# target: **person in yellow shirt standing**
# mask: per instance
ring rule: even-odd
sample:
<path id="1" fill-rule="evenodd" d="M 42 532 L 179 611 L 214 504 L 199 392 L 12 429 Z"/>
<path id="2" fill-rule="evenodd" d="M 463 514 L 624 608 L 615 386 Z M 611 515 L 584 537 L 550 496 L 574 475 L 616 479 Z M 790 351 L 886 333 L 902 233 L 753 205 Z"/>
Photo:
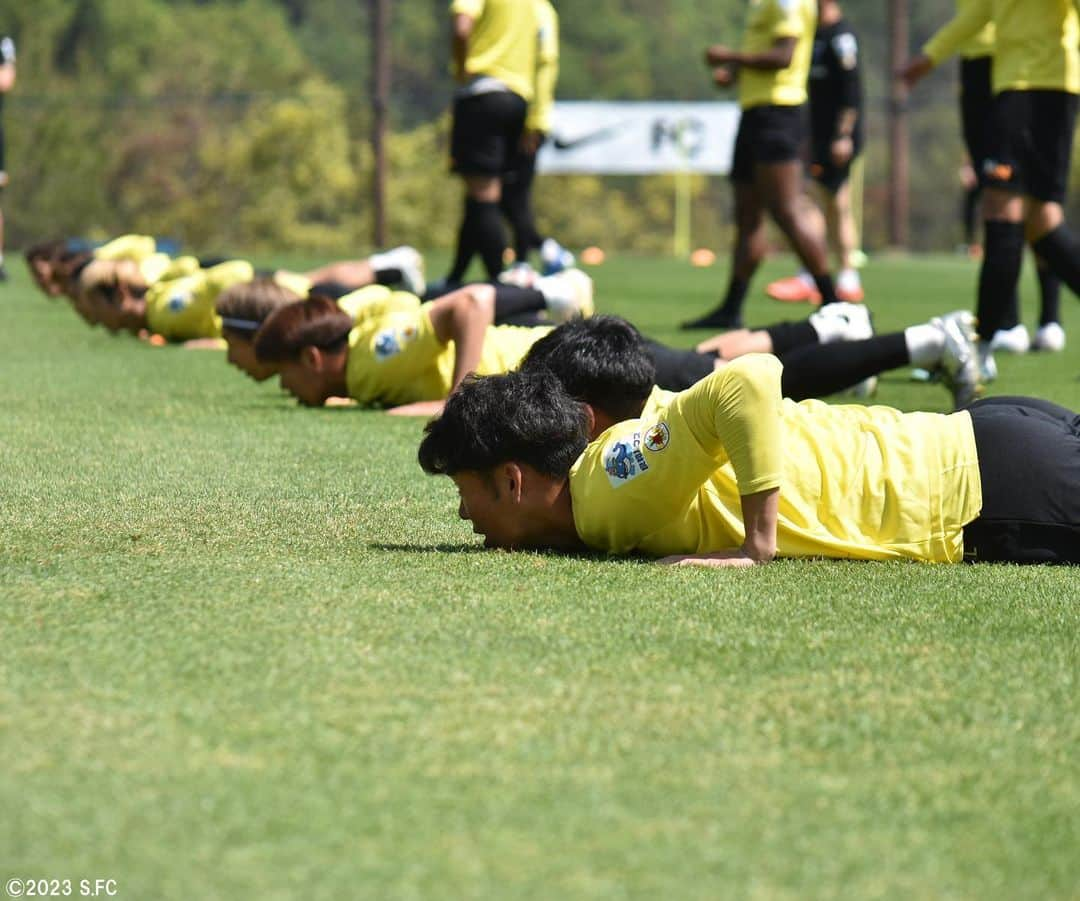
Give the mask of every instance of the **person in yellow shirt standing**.
<path id="1" fill-rule="evenodd" d="M 773 357 L 750 355 L 731 363 L 679 394 L 650 398 L 641 415 L 599 431 L 597 411 L 573 398 L 548 371 L 468 378 L 448 400 L 443 414 L 428 425 L 417 456 L 426 473 L 450 475 L 460 494 L 459 513 L 492 548 L 586 549 L 716 566 L 749 566 L 781 557 L 958 562 L 1080 563 L 1080 415 L 1047 402 L 1028 398 L 992 398 L 955 414 L 905 413 L 887 407 L 832 406 L 813 400 L 797 403 L 780 397 L 781 363 Z"/>
<path id="2" fill-rule="evenodd" d="M 966 191 L 964 215 L 966 238 L 970 246 L 973 242 L 975 219 L 988 173 L 986 163 L 994 110 L 993 63 L 996 29 L 991 21 L 974 35 L 957 46 L 955 53 L 959 56 L 960 106 L 962 133 L 974 181 Z M 1041 301 L 1040 324 L 1033 343 L 1020 319 L 1019 294 L 1014 292 L 1007 311 L 1003 312 L 999 328 L 990 338 L 990 349 L 1024 354 L 1032 345 L 1038 350 L 1059 351 L 1064 349 L 1065 335 L 1060 322 L 1060 281 L 1043 260 L 1035 256 Z M 924 48 L 923 55 L 909 63 L 902 74 L 912 82 L 921 76 L 923 67 L 931 61 Z M 958 0 L 957 10 L 962 13 L 973 0 Z"/>
<path id="3" fill-rule="evenodd" d="M 539 251 L 542 274 L 549 275 L 574 266 L 574 255 L 551 237 L 543 237 L 537 229 L 532 203 L 532 193 L 538 153 L 551 130 L 555 88 L 559 63 L 559 25 L 557 13 L 550 0 L 536 0 L 539 27 L 535 95 L 528 108 L 524 132 L 511 168 L 504 175 L 500 208 L 510 224 L 514 241 L 515 263 L 503 278 L 513 284 L 529 284 L 536 277 L 529 260 L 530 252 Z"/>
<path id="4" fill-rule="evenodd" d="M 503 176 L 512 166 L 524 131 L 528 104 L 535 97 L 538 42 L 538 22 L 535 0 L 453 0 L 450 9 L 452 24 L 451 53 L 454 78 L 458 85 L 454 98 L 451 146 L 451 169 L 464 179 L 465 193 L 464 209 L 453 266 L 439 289 L 445 291 L 461 285 L 474 255 L 480 254 L 489 279 L 495 279 L 502 270 L 507 243 L 500 210 Z"/>
<path id="5" fill-rule="evenodd" d="M 829 268 L 822 219 L 805 194 L 801 156 L 806 130 L 807 84 L 817 20 L 817 0 L 749 0 L 747 24 L 741 49 L 736 50 L 720 45 L 710 47 L 705 55 L 715 83 L 723 87 L 738 81 L 742 115 L 736 140 L 731 178 L 734 183 L 736 234 L 729 288 L 722 304 L 708 314 L 683 325 L 687 329 L 740 327 L 742 309 L 750 280 L 763 259 L 766 250 L 765 213 L 769 212 L 812 277 L 824 305 L 838 300 Z"/>
<path id="6" fill-rule="evenodd" d="M 993 61 L 994 101 L 986 138 L 986 157 L 983 166 L 986 241 L 978 291 L 978 313 L 984 373 L 991 378 L 996 371 L 989 344 L 996 332 L 1006 326 L 1010 307 L 1017 290 L 1025 240 L 1053 273 L 1080 296 L 1080 242 L 1064 222 L 1063 205 L 1067 191 L 1080 84 L 1080 20 L 1074 0 L 968 0 L 901 74 L 911 86 L 991 24 L 996 28 Z M 1056 343 L 1063 347 L 1064 335 L 1058 324 Z"/>

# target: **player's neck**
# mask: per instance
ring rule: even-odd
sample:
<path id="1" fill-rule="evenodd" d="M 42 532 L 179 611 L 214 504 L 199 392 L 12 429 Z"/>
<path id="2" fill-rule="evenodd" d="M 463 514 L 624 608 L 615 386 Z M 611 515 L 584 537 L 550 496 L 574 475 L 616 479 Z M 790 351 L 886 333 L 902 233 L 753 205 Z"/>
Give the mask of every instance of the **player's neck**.
<path id="1" fill-rule="evenodd" d="M 578 535 L 574 521 L 569 479 L 559 481 L 553 481 L 545 493 L 544 502 L 536 507 L 531 513 L 534 524 L 533 536 L 535 546 L 567 551 L 582 550 L 585 546 Z"/>

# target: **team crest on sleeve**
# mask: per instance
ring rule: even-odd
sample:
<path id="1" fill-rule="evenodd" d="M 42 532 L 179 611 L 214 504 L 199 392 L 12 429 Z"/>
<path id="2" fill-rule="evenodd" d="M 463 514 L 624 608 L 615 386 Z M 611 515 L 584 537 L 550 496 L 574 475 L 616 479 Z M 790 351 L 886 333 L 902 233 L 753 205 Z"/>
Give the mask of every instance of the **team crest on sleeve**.
<path id="1" fill-rule="evenodd" d="M 649 466 L 641 449 L 642 443 L 642 436 L 640 432 L 634 432 L 629 438 L 614 441 L 604 452 L 604 469 L 613 487 L 620 487 L 648 470 Z"/>
<path id="2" fill-rule="evenodd" d="M 190 305 L 192 298 L 191 290 L 182 290 L 173 291 L 169 296 L 167 300 L 166 306 L 169 312 L 174 313 L 178 313 L 182 311 Z"/>
<path id="3" fill-rule="evenodd" d="M 382 361 L 399 354 L 407 343 L 417 336 L 417 330 L 413 325 L 403 328 L 386 328 L 376 334 L 373 344 L 376 359 Z"/>
<path id="4" fill-rule="evenodd" d="M 664 422 L 660 422 L 646 431 L 644 438 L 644 446 L 650 451 L 656 453 L 662 451 L 668 446 L 670 439 L 670 434 L 668 426 Z"/>

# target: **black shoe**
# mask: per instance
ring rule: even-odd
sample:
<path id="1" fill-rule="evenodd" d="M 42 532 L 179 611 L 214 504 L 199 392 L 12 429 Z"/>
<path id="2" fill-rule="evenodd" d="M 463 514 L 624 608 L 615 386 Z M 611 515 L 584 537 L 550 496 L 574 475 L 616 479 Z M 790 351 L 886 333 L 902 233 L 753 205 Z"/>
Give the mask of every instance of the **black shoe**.
<path id="1" fill-rule="evenodd" d="M 8 274 L 5 267 L 3 263 L 0 263 L 0 282 L 4 282 L 8 281 Z"/>
<path id="2" fill-rule="evenodd" d="M 682 323 L 680 327 L 684 330 L 703 329 L 719 330 L 728 329 L 737 329 L 743 327 L 741 313 L 729 311 L 722 307 L 718 308 L 700 318 Z"/>

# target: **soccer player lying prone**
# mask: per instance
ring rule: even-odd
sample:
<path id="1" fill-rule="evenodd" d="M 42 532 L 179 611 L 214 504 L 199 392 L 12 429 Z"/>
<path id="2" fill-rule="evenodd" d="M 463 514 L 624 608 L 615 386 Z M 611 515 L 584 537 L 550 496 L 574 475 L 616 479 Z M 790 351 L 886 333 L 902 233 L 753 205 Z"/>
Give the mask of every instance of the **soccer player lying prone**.
<path id="1" fill-rule="evenodd" d="M 125 252 L 101 256 L 108 245 L 93 252 L 75 273 L 74 300 L 77 311 L 92 324 L 101 324 L 111 331 L 126 331 L 143 336 L 158 335 L 166 341 L 186 342 L 221 338 L 221 327 L 213 305 L 221 292 L 234 285 L 253 281 L 258 271 L 246 260 L 200 260 L 190 256 L 172 257 L 160 252 L 143 253 Z M 419 254 L 411 248 L 403 247 L 362 260 L 349 260 L 332 263 L 303 273 L 277 269 L 271 276 L 276 282 L 304 296 L 314 285 L 330 283 L 344 291 L 375 284 L 414 284 L 423 291 Z"/>
<path id="2" fill-rule="evenodd" d="M 517 366 L 531 345 L 549 332 L 552 326 L 523 327 L 496 324 L 546 314 L 552 322 L 592 313 L 592 282 L 583 272 L 572 269 L 538 280 L 536 288 L 483 284 L 468 286 L 429 303 L 402 304 L 400 296 L 365 304 L 359 314 L 351 315 L 327 297 L 313 297 L 275 310 L 258 329 L 254 338 L 255 363 L 279 373 L 282 386 L 306 406 L 321 406 L 332 398 L 349 398 L 363 405 L 395 407 L 394 413 L 431 416 L 441 411 L 442 401 L 469 372 L 502 373 Z"/>
<path id="3" fill-rule="evenodd" d="M 639 415 L 603 428 L 627 413 L 575 400 L 551 370 L 527 368 L 507 375 L 467 378 L 447 402 L 442 416 L 427 425 L 418 461 L 427 473 L 450 475 L 460 492 L 460 513 L 492 548 L 598 549 L 613 554 L 639 553 L 672 562 L 717 566 L 746 566 L 780 557 L 1080 563 L 1080 415 L 1045 401 L 1028 398 L 992 398 L 953 414 L 905 413 L 883 406 L 831 406 L 812 399 L 798 403 L 781 398 L 782 363 L 774 357 L 752 353 L 718 370 L 681 394 L 648 394 Z"/>

